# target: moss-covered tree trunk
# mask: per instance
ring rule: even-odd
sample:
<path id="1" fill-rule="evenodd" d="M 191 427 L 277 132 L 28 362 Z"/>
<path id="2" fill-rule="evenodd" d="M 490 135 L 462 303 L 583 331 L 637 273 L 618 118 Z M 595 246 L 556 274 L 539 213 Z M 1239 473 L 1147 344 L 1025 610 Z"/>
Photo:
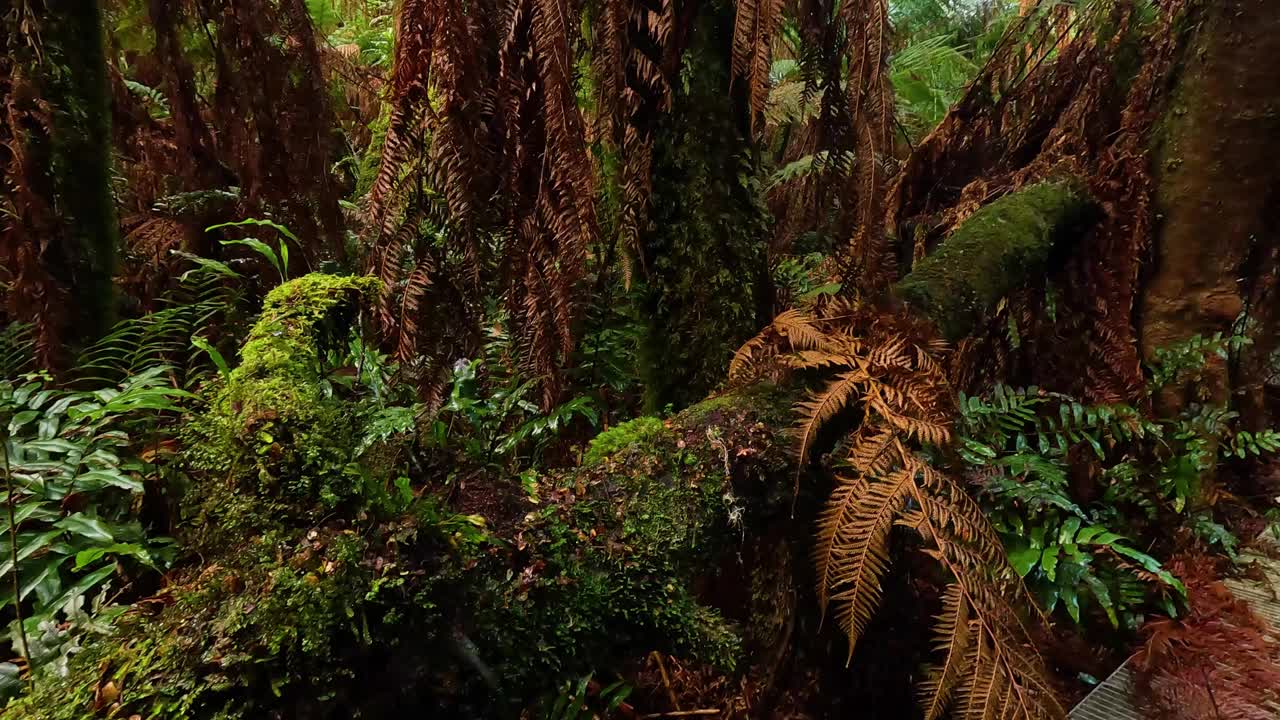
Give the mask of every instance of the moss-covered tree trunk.
<path id="1" fill-rule="evenodd" d="M 111 326 L 115 309 L 113 283 L 119 244 L 118 225 L 112 191 L 110 109 L 102 8 L 99 0 L 51 0 L 41 28 L 44 59 L 41 67 L 43 96 L 54 107 L 54 126 L 49 158 L 56 196 L 55 203 L 66 229 L 66 264 L 62 280 L 71 293 L 74 335 L 82 340 L 96 339 Z"/>
<path id="2" fill-rule="evenodd" d="M 649 230 L 641 235 L 641 266 L 645 269 L 640 310 L 646 331 L 640 359 L 647 411 L 657 412 L 670 403 L 678 408 L 694 403 L 722 381 L 732 352 L 772 317 L 773 289 L 768 267 L 766 210 L 759 200 L 757 154 L 749 131 L 748 104 L 740 82 L 737 92 L 731 93 L 730 56 L 734 19 L 733 3 L 720 0 L 687 5 L 699 15 L 687 36 L 673 41 L 689 43 L 674 69 L 672 110 L 662 115 L 654 132 Z"/>
<path id="3" fill-rule="evenodd" d="M 1150 358 L 1154 351 L 1195 335 L 1232 334 L 1233 324 L 1242 313 L 1265 322 L 1256 335 L 1266 341 L 1260 356 L 1267 357 L 1275 334 L 1274 315 L 1266 305 L 1275 303 L 1275 294 L 1258 292 L 1257 282 L 1274 269 L 1274 251 L 1280 243 L 1280 76 L 1274 69 L 1280 53 L 1280 5 L 1272 0 L 1217 0 L 1203 4 L 1201 22 L 1192 37 L 1163 127 L 1155 158 L 1158 183 L 1157 202 L 1160 224 L 1154 248 L 1154 263 L 1140 302 L 1141 351 Z M 1241 403 L 1260 413 L 1259 377 L 1232 377 L 1227 361 L 1211 356 L 1208 371 L 1197 387 L 1170 387 L 1160 400 L 1169 409 L 1194 399 L 1222 404 Z M 1268 363 L 1250 362 L 1255 374 Z"/>

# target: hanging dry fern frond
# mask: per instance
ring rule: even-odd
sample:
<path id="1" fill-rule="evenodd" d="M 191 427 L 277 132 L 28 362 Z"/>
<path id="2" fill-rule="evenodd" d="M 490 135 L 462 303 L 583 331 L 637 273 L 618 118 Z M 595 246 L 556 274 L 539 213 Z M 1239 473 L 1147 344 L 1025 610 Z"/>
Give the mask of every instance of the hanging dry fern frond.
<path id="1" fill-rule="evenodd" d="M 870 293 L 879 292 L 892 281 L 894 272 L 883 221 L 893 139 L 893 91 L 887 74 L 891 30 L 887 0 L 846 0 L 840 10 L 847 37 L 849 77 L 847 91 L 855 142 L 854 157 L 856 182 L 852 185 L 853 199 L 850 205 L 856 209 L 857 225 L 843 262 L 847 287 Z"/>
<path id="2" fill-rule="evenodd" d="M 792 372 L 820 370 L 831 378 L 798 405 L 793 445 L 799 467 L 805 468 L 819 433 L 838 417 L 851 416 L 844 465 L 818 519 L 813 554 L 819 603 L 825 616 L 830 611 L 849 641 L 849 659 L 880 605 L 882 580 L 890 568 L 892 528 L 907 527 L 918 535 L 929 555 L 950 577 L 935 626 L 935 645 L 942 662 L 919 688 L 925 717 L 936 720 L 949 712 L 965 719 L 1038 720 L 1063 717 L 1029 633 L 1011 599 L 1032 600 L 1008 563 L 1002 543 L 980 507 L 959 482 L 929 465 L 913 448 L 926 445 L 944 449 L 951 441 L 952 394 L 936 342 L 926 341 L 910 321 L 854 301 L 827 298 L 810 310 L 789 310 L 743 348 L 734 362 L 740 378 Z"/>
<path id="3" fill-rule="evenodd" d="M 774 37 L 781 22 L 784 0 L 737 0 L 732 51 L 732 69 L 734 77 L 746 84 L 751 110 L 751 120 L 753 129 L 765 112 L 771 84 L 770 75 Z"/>

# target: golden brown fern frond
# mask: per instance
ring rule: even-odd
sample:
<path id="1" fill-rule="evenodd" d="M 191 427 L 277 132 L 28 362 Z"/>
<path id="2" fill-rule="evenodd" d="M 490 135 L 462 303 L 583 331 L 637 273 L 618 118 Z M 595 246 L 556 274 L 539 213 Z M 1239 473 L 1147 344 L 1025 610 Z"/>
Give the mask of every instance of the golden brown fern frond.
<path id="1" fill-rule="evenodd" d="M 780 314 L 762 331 L 742 345 L 735 353 L 729 368 L 729 377 L 732 382 L 739 383 L 758 378 L 767 368 L 762 367 L 765 361 L 776 358 L 785 340 L 787 349 L 797 353 L 812 350 L 834 350 L 836 342 L 814 324 L 817 319 L 807 311 L 799 309 L 790 309 Z"/>
<path id="2" fill-rule="evenodd" d="M 849 432 L 847 462 L 853 473 L 839 476 L 819 517 L 812 557 L 817 577 L 817 595 L 823 614 L 834 613 L 849 642 L 850 658 L 881 601 L 881 580 L 889 570 L 891 528 L 906 527 L 918 535 L 927 554 L 951 577 L 934 631 L 941 662 L 919 689 L 926 718 L 937 720 L 947 714 L 983 720 L 1045 720 L 1062 717 L 1021 614 L 1012 604 L 1030 598 L 1018 575 L 1010 567 L 1001 541 L 981 508 L 961 484 L 919 458 L 911 448 L 926 445 L 945 447 L 951 442 L 952 391 L 939 355 L 946 347 L 920 339 L 910 324 L 849 299 L 822 300 L 811 309 L 787 311 L 740 351 L 734 365 L 736 373 L 760 373 L 763 367 L 832 373 L 825 385 L 797 404 L 793 439 L 801 473 L 814 451 L 818 434 L 859 397 L 863 409 Z"/>
<path id="3" fill-rule="evenodd" d="M 867 433 L 865 426 L 852 443 L 846 460 L 854 470 L 865 476 L 883 476 L 891 470 L 894 464 L 901 462 L 901 446 L 897 441 L 897 435 L 893 431 L 883 430 Z"/>
<path id="4" fill-rule="evenodd" d="M 935 629 L 935 649 L 943 654 L 944 659 L 942 664 L 930 670 L 929 678 L 920 685 L 919 692 L 925 720 L 938 720 L 945 713 L 954 691 L 966 672 L 969 660 L 968 652 L 971 639 L 969 615 L 969 607 L 959 585 L 952 583 L 943 594 L 943 611 L 937 618 Z"/>
<path id="5" fill-rule="evenodd" d="M 841 373 L 823 388 L 813 393 L 808 399 L 800 401 L 795 408 L 798 418 L 795 424 L 790 431 L 797 463 L 796 480 L 797 488 L 818 433 L 827 423 L 846 407 L 852 398 L 870 378 L 862 371 L 854 369 Z"/>
<path id="6" fill-rule="evenodd" d="M 861 486 L 862 492 L 853 502 L 852 512 L 846 513 L 842 510 L 840 516 L 829 515 L 830 507 L 819 521 L 818 546 L 827 549 L 825 556 L 817 558 L 821 576 L 829 583 L 830 599 L 839 604 L 838 621 L 849 640 L 849 661 L 857 643 L 879 604 L 881 593 L 880 583 L 889 565 L 889 533 L 896 519 L 911 497 L 914 486 L 914 474 L 912 468 L 903 468 L 887 477 L 870 480 Z"/>
<path id="7" fill-rule="evenodd" d="M 797 309 L 790 309 L 778 315 L 770 326 L 780 337 L 786 339 L 791 350 L 796 351 L 816 349 L 821 349 L 830 344 L 827 334 L 817 328 L 814 323 L 815 319 L 812 315 L 805 311 Z"/>

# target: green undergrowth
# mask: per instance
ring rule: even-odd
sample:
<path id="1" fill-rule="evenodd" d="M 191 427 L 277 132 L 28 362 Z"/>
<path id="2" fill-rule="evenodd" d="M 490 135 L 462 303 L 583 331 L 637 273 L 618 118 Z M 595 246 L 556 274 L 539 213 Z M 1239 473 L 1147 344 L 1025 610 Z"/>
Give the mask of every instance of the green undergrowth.
<path id="1" fill-rule="evenodd" d="M 177 539 L 185 554 L 165 589 L 119 618 L 111 635 L 87 643 L 63 677 L 39 684 L 7 711 L 7 717 L 56 719 L 141 716 L 146 718 L 381 717 L 405 712 L 463 716 L 511 716 L 528 701 L 585 672 L 615 670 L 656 648 L 731 670 L 741 661 L 746 630 L 696 596 L 694 578 L 732 553 L 743 536 L 739 523 L 757 507 L 788 463 L 771 430 L 786 417 L 788 402 L 771 389 L 715 401 L 672 418 L 669 428 L 651 419 L 624 424 L 600 441 L 589 465 L 543 477 L 537 505 L 511 477 L 508 500 L 522 505 L 523 519 L 499 531 L 484 518 L 449 507 L 450 490 L 440 478 L 413 476 L 413 430 L 380 436 L 373 452 L 361 441 L 384 401 L 329 385 L 325 350 L 347 334 L 361 297 L 376 287 L 372 280 L 311 275 L 273 290 L 234 370 L 204 390 L 205 408 L 190 419 L 183 453 L 192 470 Z"/>

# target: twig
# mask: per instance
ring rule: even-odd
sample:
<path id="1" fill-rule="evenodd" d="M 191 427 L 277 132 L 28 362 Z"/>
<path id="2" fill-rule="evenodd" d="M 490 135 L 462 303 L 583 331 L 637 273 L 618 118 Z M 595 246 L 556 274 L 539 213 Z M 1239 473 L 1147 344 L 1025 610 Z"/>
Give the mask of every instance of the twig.
<path id="1" fill-rule="evenodd" d="M 667 718 L 716 715 L 721 713 L 721 709 L 711 708 L 706 709 L 702 709 L 683 711 L 679 711 L 650 714 L 640 716 L 639 720 L 650 720 L 658 718 Z"/>
<path id="2" fill-rule="evenodd" d="M 671 704 L 674 711 L 680 711 L 680 706 L 671 685 L 670 680 L 660 653 L 655 650 L 652 654 L 656 662 Z M 652 717 L 660 717 L 664 715 L 660 714 Z"/>
<path id="3" fill-rule="evenodd" d="M 12 477 L 8 452 L 8 430 L 0 430 L 0 455 L 3 455 L 3 461 L 6 489 L 6 504 L 8 516 L 12 570 L 11 574 L 14 597 L 14 607 L 19 637 L 22 647 L 22 653 L 30 666 L 31 659 L 21 606 L 20 581 L 18 563 L 18 545 L 15 514 L 15 493 Z"/>

